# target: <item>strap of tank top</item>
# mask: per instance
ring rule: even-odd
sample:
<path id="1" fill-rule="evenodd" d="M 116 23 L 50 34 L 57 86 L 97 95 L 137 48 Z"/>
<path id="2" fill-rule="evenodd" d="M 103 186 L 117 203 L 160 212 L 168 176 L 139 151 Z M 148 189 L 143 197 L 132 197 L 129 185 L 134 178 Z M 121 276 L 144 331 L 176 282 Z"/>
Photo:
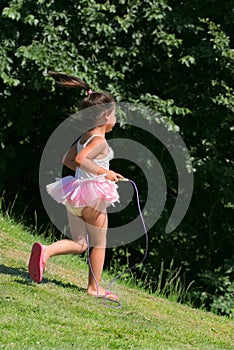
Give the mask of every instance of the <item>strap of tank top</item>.
<path id="1" fill-rule="evenodd" d="M 86 147 L 86 146 L 94 137 L 99 136 L 104 137 L 102 135 L 98 134 L 94 134 L 82 145 L 80 146 L 85 147 Z"/>

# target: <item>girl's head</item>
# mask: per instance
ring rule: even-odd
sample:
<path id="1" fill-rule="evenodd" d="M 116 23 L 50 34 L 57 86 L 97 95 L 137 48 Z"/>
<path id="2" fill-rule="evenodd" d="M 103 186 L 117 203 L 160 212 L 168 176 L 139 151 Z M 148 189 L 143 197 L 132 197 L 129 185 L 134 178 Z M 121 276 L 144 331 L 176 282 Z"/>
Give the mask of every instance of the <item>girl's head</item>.
<path id="1" fill-rule="evenodd" d="M 48 74 L 53 77 L 58 85 L 68 88 L 75 88 L 82 89 L 86 91 L 87 91 L 87 97 L 84 98 L 82 102 L 82 109 L 88 108 L 90 107 L 99 106 L 103 108 L 102 110 L 111 113 L 115 108 L 115 101 L 113 97 L 109 94 L 105 92 L 93 92 L 88 84 L 84 81 L 72 75 L 68 75 L 64 73 L 58 73 L 49 71 Z"/>
<path id="2" fill-rule="evenodd" d="M 98 126 L 106 125 L 106 132 L 111 131 L 115 123 L 115 101 L 113 97 L 109 94 L 105 92 L 93 92 L 88 84 L 84 81 L 72 75 L 68 75 L 64 73 L 58 73 L 49 71 L 48 74 L 54 78 L 57 84 L 63 87 L 70 88 L 75 88 L 82 89 L 87 91 L 87 96 L 83 99 L 81 107 L 83 109 L 79 112 L 72 116 L 79 122 L 77 128 L 83 133 L 84 133 Z"/>
<path id="3" fill-rule="evenodd" d="M 88 95 L 82 102 L 82 109 L 85 110 L 88 108 L 90 109 L 87 110 L 88 114 L 92 115 L 93 120 L 95 119 L 98 126 L 105 124 L 106 126 L 106 132 L 107 132 L 111 131 L 114 126 L 116 121 L 115 116 L 115 101 L 113 97 L 109 94 L 105 92 L 94 92 L 90 89 L 87 91 Z M 90 107 L 94 107 L 93 108 L 89 108 Z"/>

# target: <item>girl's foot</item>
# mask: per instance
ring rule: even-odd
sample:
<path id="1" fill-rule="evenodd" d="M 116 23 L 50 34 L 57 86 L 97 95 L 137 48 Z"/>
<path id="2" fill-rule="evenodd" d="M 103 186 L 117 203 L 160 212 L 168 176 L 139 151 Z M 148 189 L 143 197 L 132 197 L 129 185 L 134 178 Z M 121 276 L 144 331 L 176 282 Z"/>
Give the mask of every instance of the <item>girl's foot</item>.
<path id="1" fill-rule="evenodd" d="M 101 288 L 98 291 L 94 289 L 90 288 L 89 287 L 87 293 L 90 295 L 100 298 L 109 298 L 107 299 L 117 300 L 118 298 L 119 297 L 115 294 L 105 289 Z"/>
<path id="2" fill-rule="evenodd" d="M 37 242 L 33 244 L 30 257 L 28 268 L 29 269 L 29 273 L 33 281 L 38 282 L 42 282 L 43 272 L 45 268 L 45 264 L 43 261 L 43 253 L 44 247 L 41 243 Z"/>

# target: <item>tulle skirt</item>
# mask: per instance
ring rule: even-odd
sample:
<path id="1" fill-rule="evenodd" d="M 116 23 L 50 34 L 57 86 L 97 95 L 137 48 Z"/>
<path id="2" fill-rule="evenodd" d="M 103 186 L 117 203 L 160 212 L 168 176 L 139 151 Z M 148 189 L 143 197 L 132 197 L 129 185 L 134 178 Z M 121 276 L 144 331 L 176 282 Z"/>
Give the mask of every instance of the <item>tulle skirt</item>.
<path id="1" fill-rule="evenodd" d="M 102 204 L 105 208 L 111 205 L 115 206 L 114 205 L 115 202 L 119 202 L 119 195 L 117 190 L 118 186 L 115 182 L 105 179 L 105 175 L 101 175 L 94 178 L 90 178 L 82 180 L 76 178 L 72 176 L 67 176 L 63 178 L 57 178 L 55 182 L 47 185 L 46 187 L 47 191 L 57 202 L 62 204 L 69 208 L 82 208 L 88 206 L 96 209 Z"/>

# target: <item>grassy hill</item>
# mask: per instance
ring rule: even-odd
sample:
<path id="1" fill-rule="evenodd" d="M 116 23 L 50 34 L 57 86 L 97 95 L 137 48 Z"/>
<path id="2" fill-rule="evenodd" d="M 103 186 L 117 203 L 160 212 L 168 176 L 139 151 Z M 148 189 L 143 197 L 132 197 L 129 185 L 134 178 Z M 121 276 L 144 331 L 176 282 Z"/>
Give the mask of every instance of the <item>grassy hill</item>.
<path id="1" fill-rule="evenodd" d="M 39 238 L 24 230 L 22 225 L 15 223 L 12 219 L 4 218 L 0 213 L 0 303 L 1 309 L 0 320 L 0 349 L 111 349 L 137 349 L 141 350 L 188 349 L 234 349 L 234 322 L 223 317 L 175 303 L 120 284 L 114 284 L 112 291 L 118 294 L 123 305 L 122 309 L 114 309 L 104 306 L 100 299 L 86 295 L 87 269 L 87 263 L 76 256 L 60 256 L 52 258 L 48 263 L 43 282 L 38 284 L 32 282 L 27 271 L 27 266 L 32 243 Z M 104 273 L 103 284 L 107 286 L 111 277 Z"/>

